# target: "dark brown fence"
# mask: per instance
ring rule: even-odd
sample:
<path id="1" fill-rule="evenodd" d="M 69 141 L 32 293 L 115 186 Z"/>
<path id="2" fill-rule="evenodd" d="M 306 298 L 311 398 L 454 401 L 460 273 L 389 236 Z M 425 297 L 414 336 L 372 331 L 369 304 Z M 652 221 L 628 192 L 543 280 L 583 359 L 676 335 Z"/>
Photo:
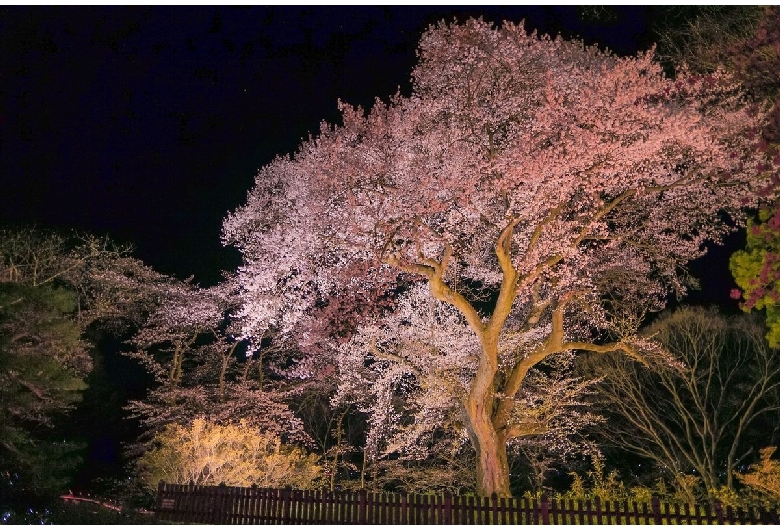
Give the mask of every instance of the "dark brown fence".
<path id="1" fill-rule="evenodd" d="M 307 491 L 250 487 L 205 486 L 165 484 L 161 482 L 158 489 L 156 515 L 157 520 L 188 523 L 239 524 L 523 524 L 780 524 L 780 513 L 724 509 L 716 502 L 714 508 L 663 503 L 654 497 L 650 503 L 594 501 L 558 501 L 554 499 L 498 498 L 421 495 L 394 493 Z"/>

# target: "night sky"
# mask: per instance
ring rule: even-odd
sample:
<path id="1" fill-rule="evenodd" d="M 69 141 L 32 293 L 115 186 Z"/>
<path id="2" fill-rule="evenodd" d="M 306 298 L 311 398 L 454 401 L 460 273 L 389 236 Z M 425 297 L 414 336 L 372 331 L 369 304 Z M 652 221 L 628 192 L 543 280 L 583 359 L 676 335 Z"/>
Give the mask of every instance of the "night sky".
<path id="1" fill-rule="evenodd" d="M 164 273 L 210 285 L 239 263 L 238 252 L 222 247 L 219 238 L 223 216 L 243 202 L 257 170 L 277 155 L 294 151 L 302 138 L 318 131 L 320 121 L 338 121 L 337 99 L 369 107 L 376 97 L 386 99 L 398 90 L 408 95 L 417 42 L 428 24 L 479 15 L 490 21 L 526 19 L 526 27 L 545 33 L 575 35 L 625 55 L 649 47 L 649 8 L 635 7 L 585 11 L 576 7 L 385 7 L 205 7 L 19 7 L 0 9 L 0 95 L 0 223 L 33 224 L 43 227 L 82 229 L 136 245 L 135 256 Z M 728 283 L 728 270 L 722 270 L 712 284 Z"/>

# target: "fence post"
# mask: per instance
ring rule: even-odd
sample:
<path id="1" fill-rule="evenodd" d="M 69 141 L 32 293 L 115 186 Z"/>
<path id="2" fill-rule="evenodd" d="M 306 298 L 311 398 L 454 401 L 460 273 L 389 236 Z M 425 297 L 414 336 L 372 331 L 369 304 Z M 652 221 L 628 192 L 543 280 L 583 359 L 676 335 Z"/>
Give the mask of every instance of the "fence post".
<path id="1" fill-rule="evenodd" d="M 289 525 L 291 517 L 291 488 L 287 487 L 281 491 L 281 495 L 283 511 L 283 524 Z"/>
<path id="2" fill-rule="evenodd" d="M 452 525 L 452 495 L 449 491 L 445 491 L 444 495 L 443 512 L 443 520 L 440 522 L 446 525 Z"/>
<path id="3" fill-rule="evenodd" d="M 155 514 L 154 517 L 155 522 L 159 521 L 160 513 L 162 506 L 163 493 L 165 489 L 165 484 L 164 480 L 160 480 L 158 485 Z"/>
<path id="4" fill-rule="evenodd" d="M 222 486 L 223 492 L 223 517 L 225 517 L 223 524 L 233 524 L 233 517 L 235 500 L 238 489 L 235 487 L 224 485 Z"/>
<path id="5" fill-rule="evenodd" d="M 358 519 L 357 523 L 363 525 L 367 524 L 367 492 L 364 488 L 359 491 L 359 506 Z"/>
<path id="6" fill-rule="evenodd" d="M 204 486 L 204 488 L 211 492 L 211 512 L 208 520 L 210 524 L 221 524 L 222 512 L 222 507 L 221 502 L 222 496 L 221 494 L 222 488 L 221 484 L 214 486 Z M 191 489 L 195 487 L 192 485 Z"/>
<path id="7" fill-rule="evenodd" d="M 594 500 L 596 515 L 596 525 L 602 525 L 603 521 L 602 517 L 603 515 L 601 502 L 601 498 L 597 495 Z"/>
<path id="8" fill-rule="evenodd" d="M 721 525 L 724 524 L 724 520 L 723 507 L 721 502 L 719 499 L 715 499 L 714 504 L 714 509 L 716 517 L 717 524 Z"/>
<path id="9" fill-rule="evenodd" d="M 546 525 L 550 525 L 549 518 L 549 510 L 548 499 L 546 494 L 542 494 L 540 501 L 541 507 L 540 505 L 541 511 L 541 520 L 542 518 L 541 524 Z"/>
<path id="10" fill-rule="evenodd" d="M 780 513 L 777 509 L 771 510 L 768 508 L 763 507 L 759 509 L 759 520 L 760 524 L 766 525 L 773 524 L 780 524 Z"/>
<path id="11" fill-rule="evenodd" d="M 651 508 L 653 516 L 654 524 L 657 525 L 661 525 L 662 523 L 660 505 L 660 499 L 654 495 L 651 499 Z"/>

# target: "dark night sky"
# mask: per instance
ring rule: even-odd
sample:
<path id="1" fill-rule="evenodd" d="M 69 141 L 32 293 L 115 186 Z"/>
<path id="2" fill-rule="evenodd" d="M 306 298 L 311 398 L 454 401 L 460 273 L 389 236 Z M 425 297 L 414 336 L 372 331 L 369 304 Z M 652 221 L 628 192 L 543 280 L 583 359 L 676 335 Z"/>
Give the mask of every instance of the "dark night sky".
<path id="1" fill-rule="evenodd" d="M 416 45 L 423 30 L 435 21 L 483 15 L 489 21 L 526 19 L 526 26 L 548 33 L 574 34 L 625 55 L 649 46 L 648 7 L 612 8 L 595 21 L 576 7 L 388 7 L 240 7 L 236 8 L 108 7 L 21 7 L 0 9 L 0 94 L 0 223 L 35 223 L 40 226 L 89 230 L 135 244 L 137 256 L 156 269 L 183 278 L 193 274 L 202 285 L 217 282 L 221 271 L 236 267 L 238 253 L 221 248 L 219 237 L 223 216 L 243 202 L 257 169 L 277 155 L 294 151 L 302 137 L 318 130 L 320 120 L 337 121 L 336 99 L 369 106 L 375 97 L 387 98 L 399 88 L 407 94 Z"/>

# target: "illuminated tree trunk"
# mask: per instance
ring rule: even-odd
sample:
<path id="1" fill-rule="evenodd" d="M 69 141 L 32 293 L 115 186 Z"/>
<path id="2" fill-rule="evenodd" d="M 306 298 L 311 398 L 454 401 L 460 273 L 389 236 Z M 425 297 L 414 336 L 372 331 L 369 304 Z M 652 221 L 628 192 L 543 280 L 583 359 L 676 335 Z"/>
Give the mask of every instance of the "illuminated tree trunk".
<path id="1" fill-rule="evenodd" d="M 169 378 L 169 385 L 172 390 L 177 388 L 182 378 L 182 371 L 184 355 L 197 338 L 197 333 L 195 333 L 185 342 L 178 342 L 174 343 L 174 349 L 168 376 Z"/>
<path id="2" fill-rule="evenodd" d="M 489 392 L 484 391 L 475 384 L 465 404 L 465 409 L 469 435 L 477 456 L 476 465 L 476 489 L 478 495 L 489 496 L 495 493 L 500 497 L 511 497 L 509 486 L 509 472 L 506 448 L 506 440 L 496 432 L 492 419 L 493 398 L 492 384 L 488 386 Z"/>
<path id="3" fill-rule="evenodd" d="M 472 304 L 458 292 L 447 285 L 443 280 L 443 274 L 452 255 L 452 247 L 446 247 L 444 256 L 440 264 L 430 264 L 433 273 L 428 274 L 431 292 L 434 297 L 451 304 L 459 310 L 481 342 L 482 351 L 476 373 L 464 405 L 469 435 L 477 456 L 477 493 L 484 496 L 497 495 L 501 497 L 510 497 L 509 472 L 506 448 L 506 429 L 499 433 L 495 425 L 504 426 L 504 415 L 500 410 L 496 396 L 495 378 L 498 371 L 498 347 L 499 337 L 515 300 L 518 281 L 518 275 L 511 262 L 511 240 L 516 221 L 512 220 L 502 230 L 495 244 L 496 256 L 503 273 L 503 277 L 497 301 L 489 320 L 484 323 Z"/>
<path id="4" fill-rule="evenodd" d="M 492 433 L 488 432 L 487 443 L 479 446 L 477 465 L 477 495 L 490 496 L 495 493 L 498 497 L 511 497 L 509 479 L 509 471 L 507 457 L 506 444 L 494 438 L 490 439 L 490 433 L 495 437 L 495 432 Z"/>
<path id="5" fill-rule="evenodd" d="M 172 390 L 176 388 L 181 379 L 182 373 L 182 365 L 184 353 L 184 346 L 176 345 L 174 349 L 173 356 L 171 362 L 168 376 L 169 378 L 169 385 Z"/>

